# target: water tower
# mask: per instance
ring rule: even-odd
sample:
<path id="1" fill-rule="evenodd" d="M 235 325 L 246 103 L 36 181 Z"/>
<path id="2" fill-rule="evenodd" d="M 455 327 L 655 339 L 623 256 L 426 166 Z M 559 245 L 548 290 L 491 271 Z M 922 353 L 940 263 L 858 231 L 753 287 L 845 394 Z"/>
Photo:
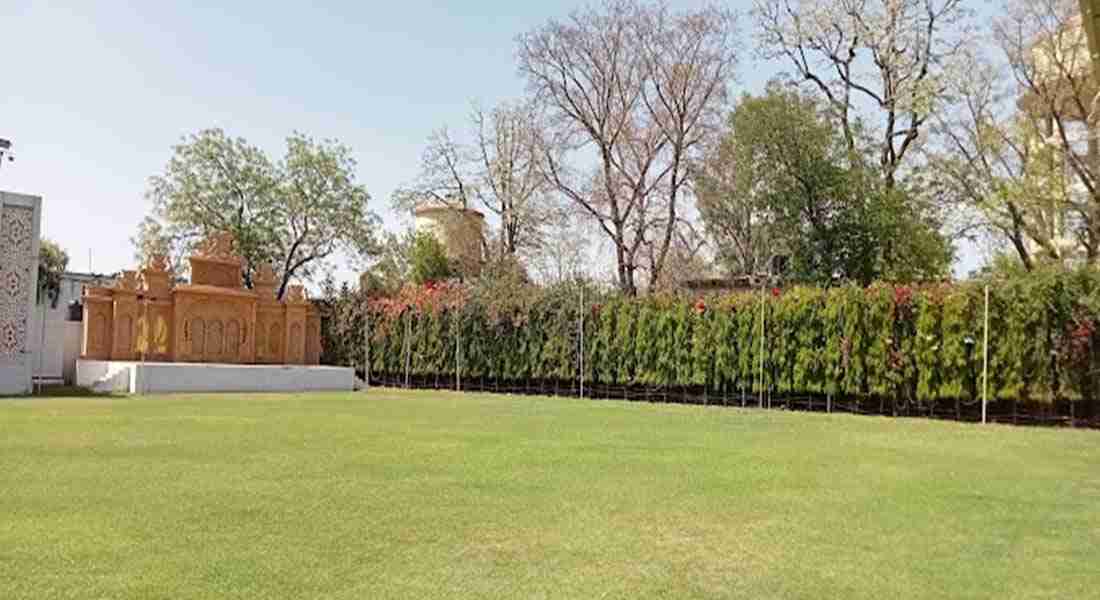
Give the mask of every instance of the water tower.
<path id="1" fill-rule="evenodd" d="M 484 260 L 484 240 L 485 217 L 482 212 L 472 209 L 454 206 L 439 202 L 423 202 L 414 209 L 415 229 L 417 233 L 427 232 L 436 237 L 444 247 L 448 258 L 456 265 L 462 274 L 471 276 L 479 274 Z"/>

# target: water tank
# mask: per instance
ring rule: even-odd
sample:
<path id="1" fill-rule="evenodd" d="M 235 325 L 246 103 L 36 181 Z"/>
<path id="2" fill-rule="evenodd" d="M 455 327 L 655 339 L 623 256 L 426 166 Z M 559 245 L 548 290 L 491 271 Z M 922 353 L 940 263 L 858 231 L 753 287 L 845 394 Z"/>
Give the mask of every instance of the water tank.
<path id="1" fill-rule="evenodd" d="M 414 210 L 415 228 L 417 232 L 428 232 L 435 236 L 445 248 L 448 258 L 466 275 L 477 275 L 480 271 L 484 256 L 484 235 L 485 219 L 484 214 L 476 210 L 435 203 L 423 203 Z"/>

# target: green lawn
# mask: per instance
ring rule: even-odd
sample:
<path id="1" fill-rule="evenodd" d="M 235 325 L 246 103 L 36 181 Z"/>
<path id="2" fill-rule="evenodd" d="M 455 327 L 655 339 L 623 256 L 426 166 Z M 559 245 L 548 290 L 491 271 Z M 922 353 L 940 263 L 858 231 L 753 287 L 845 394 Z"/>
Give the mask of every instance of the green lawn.
<path id="1" fill-rule="evenodd" d="M 724 598 L 1095 598 L 1100 596 L 1100 433 L 621 402 L 372 390 L 369 394 L 179 396 L 0 400 L 0 598 Z"/>

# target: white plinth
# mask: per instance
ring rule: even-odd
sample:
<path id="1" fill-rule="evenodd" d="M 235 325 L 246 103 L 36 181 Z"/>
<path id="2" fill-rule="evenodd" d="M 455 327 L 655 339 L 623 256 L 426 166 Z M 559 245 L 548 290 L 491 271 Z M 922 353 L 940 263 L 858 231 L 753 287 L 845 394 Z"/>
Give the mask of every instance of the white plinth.
<path id="1" fill-rule="evenodd" d="M 183 392 L 277 392 L 331 391 L 352 391 L 355 384 L 354 370 L 346 367 L 283 365 L 247 365 L 192 363 L 164 363 L 124 361 L 104 361 L 79 359 L 76 365 L 76 382 L 78 386 L 88 387 L 98 391 L 112 391 L 135 394 Z"/>

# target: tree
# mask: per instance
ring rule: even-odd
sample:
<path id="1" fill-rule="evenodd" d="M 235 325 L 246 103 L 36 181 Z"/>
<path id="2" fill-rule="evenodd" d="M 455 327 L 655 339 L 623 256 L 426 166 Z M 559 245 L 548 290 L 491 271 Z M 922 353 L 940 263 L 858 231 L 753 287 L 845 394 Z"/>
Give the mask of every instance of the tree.
<path id="1" fill-rule="evenodd" d="M 1029 271 L 1044 263 L 1064 263 L 1082 254 L 1088 262 L 1095 262 L 1100 252 L 1100 200 L 1097 190 L 1098 163 L 1092 109 L 1098 87 L 1090 63 L 1086 35 L 1080 24 L 1077 3 L 1070 0 L 1012 1 L 1003 17 L 995 22 L 993 36 L 999 58 L 972 57 L 967 78 L 954 81 L 951 93 L 959 100 L 953 110 L 938 115 L 934 130 L 941 144 L 928 150 L 929 168 L 958 205 L 979 215 L 979 226 L 1010 244 L 1023 267 Z"/>
<path id="2" fill-rule="evenodd" d="M 632 295 L 637 292 L 636 275 L 648 254 L 654 257 L 648 265 L 650 281 L 659 281 L 676 229 L 682 225 L 683 190 L 690 178 L 690 167 L 726 97 L 726 87 L 736 64 L 735 20 L 731 12 L 714 6 L 674 13 L 663 5 L 623 0 L 608 0 L 598 7 L 574 11 L 566 21 L 553 21 L 518 38 L 520 69 L 536 102 L 549 118 L 549 128 L 557 133 L 543 145 L 546 175 L 557 191 L 595 221 L 614 245 L 619 290 Z M 587 157 L 595 157 L 594 169 L 583 165 Z M 641 252 L 647 244 L 657 247 L 654 253 Z"/>
<path id="3" fill-rule="evenodd" d="M 733 275 L 754 275 L 769 272 L 771 257 L 788 252 L 782 242 L 785 236 L 774 211 L 770 210 L 764 197 L 753 189 L 756 182 L 756 173 L 768 169 L 769 165 L 757 163 L 750 145 L 746 142 L 737 142 L 738 136 L 735 127 L 738 122 L 732 114 L 729 119 L 729 132 L 721 137 L 707 149 L 699 167 L 696 180 L 697 204 L 702 217 L 707 235 L 718 242 L 716 259 Z"/>
<path id="4" fill-rule="evenodd" d="M 465 141 L 455 137 L 449 128 L 443 127 L 432 133 L 422 154 L 419 174 L 413 182 L 395 191 L 391 202 L 398 210 L 411 210 L 425 202 L 459 208 L 482 207 L 497 218 L 499 230 L 489 251 L 499 260 L 539 248 L 543 241 L 543 224 L 554 217 L 556 208 L 548 194 L 549 188 L 539 165 L 541 137 L 537 115 L 529 104 L 505 102 L 488 111 L 475 105 L 472 112 L 469 135 Z"/>
<path id="5" fill-rule="evenodd" d="M 476 133 L 476 195 L 483 205 L 499 218 L 500 226 L 497 248 L 499 258 L 513 257 L 522 250 L 536 250 L 543 245 L 543 223 L 554 218 L 556 208 L 548 194 L 549 187 L 540 167 L 542 137 L 534 110 L 530 105 L 505 103 L 488 112 L 475 107 L 472 119 Z"/>
<path id="6" fill-rule="evenodd" d="M 765 58 L 785 60 L 792 65 L 799 80 L 806 82 L 825 97 L 852 156 L 861 155 L 861 133 L 867 133 L 876 149 L 877 161 L 887 188 L 894 189 L 899 171 L 918 143 L 932 115 L 945 101 L 946 81 L 970 75 L 959 70 L 963 47 L 968 38 L 970 12 L 961 0 L 754 0 L 759 43 Z"/>
<path id="7" fill-rule="evenodd" d="M 763 97 L 744 97 L 730 116 L 728 137 L 710 159 L 700 186 L 700 208 L 709 231 L 716 239 L 720 256 L 731 269 L 745 274 L 748 266 L 759 272 L 773 255 L 789 255 L 792 279 L 829 285 L 834 280 L 850 280 L 865 284 L 879 278 L 909 280 L 943 276 L 952 256 L 933 219 L 902 189 L 889 189 L 875 173 L 867 173 L 861 160 L 852 161 L 845 138 L 833 128 L 823 108 L 813 97 L 773 84 Z"/>
<path id="8" fill-rule="evenodd" d="M 1028 140 L 1040 155 L 1046 154 L 1047 186 L 1053 186 L 1054 204 L 1045 211 L 1032 211 L 1032 217 L 1044 215 L 1051 221 L 1044 234 L 1054 238 L 1069 237 L 1081 248 L 1087 262 L 1096 263 L 1100 254 L 1100 153 L 1095 135 L 1098 118 L 1095 108 L 1098 86 L 1086 35 L 1080 21 L 1079 4 L 1071 0 L 1012 0 L 1005 15 L 994 23 L 994 38 L 1010 67 L 1020 108 L 1018 115 L 1023 121 Z M 1052 244 L 1047 244 L 1047 252 L 1053 251 Z"/>
<path id="9" fill-rule="evenodd" d="M 282 276 L 278 292 L 280 298 L 293 277 L 311 278 L 322 263 L 340 250 L 362 257 L 375 251 L 374 231 L 378 220 L 367 208 L 368 194 L 363 186 L 355 182 L 355 165 L 350 149 L 331 140 L 317 142 L 297 132 L 287 139 L 287 151 L 281 162 L 273 162 L 259 149 L 240 138 L 230 139 L 220 130 L 211 128 L 190 136 L 177 146 L 163 173 L 150 178 L 147 196 L 151 199 L 158 226 L 144 221 L 135 240 L 139 253 L 187 245 L 212 233 L 223 230 L 233 234 L 245 263 L 243 273 L 245 284 L 251 288 L 252 275 L 263 262 L 272 263 Z"/>
<path id="10" fill-rule="evenodd" d="M 417 235 L 411 228 L 400 234 L 386 232 L 383 237 L 373 263 L 367 270 L 370 288 L 385 293 L 396 294 L 411 277 L 411 267 L 412 248 Z"/>
<path id="11" fill-rule="evenodd" d="M 421 284 L 444 280 L 451 276 L 452 270 L 443 245 L 429 232 L 417 232 L 410 249 L 410 274 L 414 283 Z"/>
<path id="12" fill-rule="evenodd" d="M 167 259 L 169 271 L 176 276 L 183 275 L 188 269 L 184 259 L 192 244 L 180 234 L 168 227 L 152 216 L 147 216 L 139 223 L 137 232 L 130 240 L 135 249 L 135 260 L 139 266 L 147 264 L 156 256 L 162 256 Z"/>
<path id="13" fill-rule="evenodd" d="M 68 266 L 69 258 L 67 252 L 54 242 L 43 237 L 40 242 L 38 269 L 38 279 L 37 302 L 49 301 L 52 307 L 56 307 L 60 292 L 61 279 Z"/>
<path id="14" fill-rule="evenodd" d="M 1064 179 L 1059 172 L 1059 149 L 1054 145 L 1035 142 L 1045 136 L 1034 129 L 1032 122 L 1004 106 L 1005 101 L 1000 89 L 1000 72 L 987 62 L 976 60 L 972 78 L 958 83 L 955 92 L 959 100 L 958 106 L 937 116 L 932 131 L 942 143 L 926 150 L 929 179 L 937 183 L 944 196 L 964 211 L 974 213 L 979 221 L 972 228 L 985 231 L 1009 243 L 1022 266 L 1027 270 L 1033 269 L 1038 261 L 1063 260 L 1063 249 L 1057 242 L 1051 217 L 1065 210 L 1067 201 Z"/>

